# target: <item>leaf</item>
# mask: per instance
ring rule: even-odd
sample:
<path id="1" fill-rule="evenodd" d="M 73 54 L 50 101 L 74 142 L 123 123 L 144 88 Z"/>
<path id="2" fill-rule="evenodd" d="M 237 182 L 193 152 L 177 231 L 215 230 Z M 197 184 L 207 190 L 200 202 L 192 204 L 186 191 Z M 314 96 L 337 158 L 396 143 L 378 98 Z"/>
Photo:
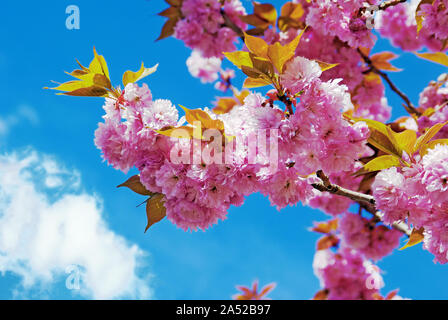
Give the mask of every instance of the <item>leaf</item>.
<path id="1" fill-rule="evenodd" d="M 71 73 L 65 72 L 77 79 L 60 84 L 56 87 L 52 88 L 45 87 L 45 89 L 49 89 L 61 91 L 58 95 L 80 96 L 103 97 L 109 96 L 109 92 L 116 94 L 115 90 L 113 90 L 109 76 L 109 71 L 104 57 L 98 54 L 94 47 L 94 57 L 89 66 L 89 68 L 84 67 L 77 61 L 78 65 L 82 68 L 72 71 Z"/>
<path id="2" fill-rule="evenodd" d="M 256 27 L 258 28 L 253 28 L 246 31 L 247 34 L 255 36 L 260 36 L 264 35 L 265 30 L 262 28 L 260 28 Z"/>
<path id="3" fill-rule="evenodd" d="M 438 140 L 433 140 L 422 146 L 419 152 L 422 157 L 427 154 L 430 149 L 432 149 L 437 145 L 441 144 L 442 145 L 448 145 L 448 139 L 436 139 Z"/>
<path id="4" fill-rule="evenodd" d="M 329 293 L 327 289 L 323 289 L 319 291 L 314 295 L 313 300 L 327 300 L 328 296 Z"/>
<path id="5" fill-rule="evenodd" d="M 200 123 L 202 128 L 209 129 L 216 129 L 222 131 L 224 130 L 224 123 L 220 120 L 215 120 L 211 118 L 209 114 L 204 111 L 200 109 L 189 109 L 181 105 L 179 106 L 185 111 L 186 117 L 186 121 L 195 127 L 197 122 L 199 122 Z"/>
<path id="6" fill-rule="evenodd" d="M 420 150 L 420 148 L 426 144 L 443 128 L 448 122 L 444 122 L 446 123 L 438 123 L 434 125 L 430 128 L 421 136 L 417 139 L 414 150 L 415 150 L 415 152 Z"/>
<path id="7" fill-rule="evenodd" d="M 226 57 L 229 60 L 236 66 L 241 69 L 242 66 L 250 67 L 252 68 L 253 67 L 253 63 L 249 52 L 241 51 L 237 51 L 233 52 L 225 52 L 223 53 Z"/>
<path id="8" fill-rule="evenodd" d="M 173 127 L 161 130 L 155 130 L 155 132 L 168 137 L 180 139 L 179 138 L 191 139 L 193 137 L 194 137 L 195 131 L 194 133 L 194 128 L 189 126 L 182 126 L 180 127 Z M 203 137 L 195 137 L 195 138 L 200 139 Z"/>
<path id="9" fill-rule="evenodd" d="M 165 0 L 165 2 L 166 2 L 170 5 L 176 7 L 180 7 L 182 4 L 183 0 Z"/>
<path id="10" fill-rule="evenodd" d="M 368 140 L 371 144 L 380 150 L 388 154 L 396 156 L 401 159 L 402 153 L 396 142 L 394 137 L 393 132 L 389 127 L 382 123 L 374 120 L 366 119 L 356 119 L 356 121 L 361 121 L 365 122 L 368 126 L 370 130 L 370 136 Z"/>
<path id="11" fill-rule="evenodd" d="M 88 69 L 93 73 L 97 74 L 101 74 L 105 75 L 109 80 L 109 72 L 106 61 L 105 60 L 103 56 L 97 54 L 95 47 L 94 48 L 94 58 L 90 64 Z"/>
<path id="12" fill-rule="evenodd" d="M 176 25 L 179 20 L 178 18 L 171 18 L 167 20 L 163 26 L 161 32 L 159 36 L 156 40 L 157 41 L 167 38 L 174 34 L 174 30 Z"/>
<path id="13" fill-rule="evenodd" d="M 371 58 L 372 63 L 377 69 L 381 70 L 392 71 L 401 71 L 403 70 L 397 68 L 392 65 L 389 61 L 390 60 L 396 59 L 398 56 L 395 54 L 391 52 L 383 52 L 372 55 Z"/>
<path id="14" fill-rule="evenodd" d="M 398 158 L 396 156 L 390 155 L 383 155 L 372 160 L 366 164 L 364 165 L 364 169 L 370 171 L 378 171 L 390 168 L 396 166 L 400 166 L 400 162 Z"/>
<path id="15" fill-rule="evenodd" d="M 339 240 L 336 236 L 332 235 L 326 235 L 318 240 L 317 245 L 317 250 L 325 250 L 338 245 L 339 241 Z"/>
<path id="16" fill-rule="evenodd" d="M 323 72 L 333 68 L 339 65 L 338 63 L 334 64 L 331 64 L 317 60 L 315 60 L 319 65 L 322 71 Z"/>
<path id="17" fill-rule="evenodd" d="M 414 52 L 418 57 L 446 66 L 448 66 L 448 56 L 447 54 L 442 52 L 428 53 L 420 53 Z"/>
<path id="18" fill-rule="evenodd" d="M 320 233 L 324 234 L 328 234 L 332 232 L 333 231 L 337 230 L 338 226 L 338 219 L 336 218 L 331 220 L 323 222 L 315 223 L 315 226 L 311 228 L 311 231 Z"/>
<path id="19" fill-rule="evenodd" d="M 257 2 L 253 1 L 254 13 L 257 16 L 273 25 L 274 25 L 277 19 L 277 12 L 274 6 L 271 4 L 265 3 L 267 4 L 261 4 Z"/>
<path id="20" fill-rule="evenodd" d="M 258 79 L 258 78 L 262 78 L 264 74 L 259 70 L 255 68 L 245 67 L 247 66 L 242 66 L 242 68 L 241 69 L 244 74 L 251 78 Z"/>
<path id="21" fill-rule="evenodd" d="M 408 155 L 412 155 L 414 152 L 414 147 L 417 140 L 417 134 L 415 131 L 411 130 L 406 130 L 399 133 L 394 133 L 395 140 L 400 150 L 404 150 Z"/>
<path id="22" fill-rule="evenodd" d="M 241 20 L 245 23 L 253 26 L 257 28 L 255 28 L 250 30 L 255 30 L 259 33 L 260 29 L 263 35 L 265 29 L 269 28 L 270 23 L 264 19 L 254 14 L 248 14 L 250 15 L 240 16 L 240 20 Z M 254 33 L 253 31 L 249 33 L 250 29 L 247 33 L 253 35 Z"/>
<path id="23" fill-rule="evenodd" d="M 165 200 L 165 196 L 162 194 L 157 194 L 148 199 L 148 200 L 146 204 L 146 211 L 148 223 L 145 229 L 145 232 L 154 224 L 162 220 L 166 215 L 166 209 L 164 205 Z"/>
<path id="24" fill-rule="evenodd" d="M 134 83 L 150 75 L 156 71 L 158 67 L 158 64 L 150 68 L 145 68 L 143 61 L 140 70 L 135 72 L 130 71 L 126 71 L 123 75 L 123 79 L 122 81 L 124 86 L 125 86 L 130 83 Z"/>
<path id="25" fill-rule="evenodd" d="M 390 292 L 386 295 L 385 300 L 391 300 L 398 294 L 399 290 L 397 289 L 394 290 Z"/>
<path id="26" fill-rule="evenodd" d="M 253 78 L 247 78 L 244 82 L 243 87 L 246 88 L 255 88 L 264 86 L 272 84 L 271 83 L 271 82 L 267 80 L 260 78 L 257 79 Z"/>
<path id="27" fill-rule="evenodd" d="M 238 103 L 235 99 L 231 98 L 221 98 L 217 101 L 216 105 L 217 106 L 211 110 L 216 114 L 224 114 L 230 112 Z"/>
<path id="28" fill-rule="evenodd" d="M 246 34 L 245 33 L 244 41 L 246 46 L 249 50 L 251 52 L 255 54 L 256 56 L 261 57 L 266 59 L 269 57 L 267 56 L 268 50 L 268 45 L 263 39 Z"/>
<path id="29" fill-rule="evenodd" d="M 168 8 L 157 14 L 160 16 L 168 18 L 175 18 L 180 16 L 180 13 L 178 8 L 172 6 Z"/>
<path id="30" fill-rule="evenodd" d="M 68 92 L 61 93 L 57 93 L 57 95 L 77 96 L 90 97 L 108 97 L 108 91 L 105 89 L 101 87 L 95 86 L 89 86 L 91 87 L 86 87 L 75 90 Z"/>
<path id="31" fill-rule="evenodd" d="M 413 229 L 408 241 L 406 245 L 399 249 L 399 250 L 403 250 L 410 247 L 414 246 L 423 241 L 424 237 L 424 227 L 417 229 Z"/>
<path id="32" fill-rule="evenodd" d="M 295 56 L 295 52 L 300 40 L 306 30 L 304 28 L 298 36 L 289 43 L 283 47 L 279 42 L 274 43 L 273 45 L 269 45 L 268 50 L 268 56 L 271 61 L 279 73 L 282 73 L 285 63 Z"/>
<path id="33" fill-rule="evenodd" d="M 139 194 L 149 196 L 147 195 L 152 195 L 153 193 L 147 190 L 145 186 L 141 183 L 139 175 L 135 175 L 133 176 L 123 183 L 117 186 L 117 188 L 124 187 L 126 187 Z"/>
<path id="34" fill-rule="evenodd" d="M 305 12 L 302 5 L 299 3 L 296 4 L 292 2 L 287 2 L 282 6 L 281 11 L 281 15 L 278 20 L 277 25 L 280 30 L 284 32 L 290 28 L 294 28 L 299 29 L 302 25 L 300 19 L 304 14 Z"/>
<path id="35" fill-rule="evenodd" d="M 239 93 L 235 94 L 236 99 L 237 98 L 241 105 L 245 104 L 244 103 L 245 98 L 250 95 L 250 91 L 248 90 L 243 90 Z"/>

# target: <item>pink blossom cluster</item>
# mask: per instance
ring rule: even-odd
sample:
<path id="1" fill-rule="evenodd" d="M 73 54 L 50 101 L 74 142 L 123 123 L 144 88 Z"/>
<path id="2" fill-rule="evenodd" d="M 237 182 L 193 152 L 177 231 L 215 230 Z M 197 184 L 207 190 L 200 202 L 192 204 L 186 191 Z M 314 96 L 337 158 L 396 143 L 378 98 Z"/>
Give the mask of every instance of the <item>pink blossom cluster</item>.
<path id="1" fill-rule="evenodd" d="M 338 37 L 341 41 L 346 42 L 351 47 L 361 47 L 372 48 L 376 40 L 367 24 L 367 17 L 361 9 L 366 7 L 367 1 L 363 0 L 344 1 L 323 0 L 321 1 L 313 1 L 311 6 L 308 9 L 308 13 L 306 19 L 306 23 L 319 33 L 334 37 Z M 380 1 L 371 0 L 369 4 L 376 4 Z"/>
<path id="2" fill-rule="evenodd" d="M 307 175 L 320 169 L 329 174 L 350 169 L 354 162 L 365 150 L 365 144 L 369 134 L 367 126 L 361 122 L 352 125 L 343 119 L 342 111 L 352 105 L 346 85 L 340 85 L 340 79 L 323 82 L 319 77 L 321 72 L 317 63 L 302 57 L 297 57 L 286 64 L 285 71 L 280 78 L 281 84 L 293 95 L 298 94 L 295 113 L 282 123 L 280 129 L 282 141 L 286 144 L 286 148 L 280 150 L 280 154 L 283 159 L 289 159 L 300 165 L 299 174 Z"/>
<path id="3" fill-rule="evenodd" d="M 424 17 L 423 22 L 423 27 L 431 31 L 435 38 L 441 41 L 444 41 L 448 39 L 448 0 L 434 0 L 432 4 L 430 3 L 425 3 L 421 5 L 421 13 Z"/>
<path id="4" fill-rule="evenodd" d="M 389 224 L 399 221 L 404 221 L 416 228 L 425 228 L 424 247 L 435 255 L 435 261 L 442 263 L 448 263 L 448 221 L 447 217 L 448 203 L 448 145 L 438 144 L 433 148 L 428 150 L 427 154 L 422 157 L 417 156 L 417 160 L 409 167 L 398 169 L 394 167 L 380 172 L 376 178 L 372 188 L 379 209 L 384 212 L 384 222 Z"/>
<path id="5" fill-rule="evenodd" d="M 172 138 L 158 134 L 155 130 L 178 126 L 182 124 L 176 109 L 169 100 L 153 100 L 151 92 L 146 85 L 128 84 L 118 100 L 106 99 L 104 123 L 100 123 L 96 133 L 95 143 L 103 152 L 104 158 L 116 168 L 125 171 L 134 166 L 140 171 L 140 180 L 149 191 L 166 195 L 167 218 L 183 229 L 205 229 L 225 217 L 230 205 L 242 205 L 245 196 L 255 192 L 261 192 L 270 198 L 271 203 L 279 208 L 305 201 L 314 195 L 309 176 L 321 168 L 330 174 L 350 169 L 354 161 L 364 152 L 369 129 L 363 122 L 352 125 L 343 119 L 341 112 L 344 106 L 351 103 L 347 89 L 336 81 L 323 82 L 319 78 L 321 72 L 316 63 L 304 58 L 295 58 L 286 67 L 297 72 L 296 78 L 287 72 L 282 80 L 287 89 L 304 91 L 297 100 L 294 114 L 286 115 L 277 105 L 270 105 L 260 94 L 250 94 L 244 101 L 244 105 L 233 108 L 229 113 L 218 115 L 204 109 L 212 119 L 223 121 L 226 135 L 236 137 L 247 143 L 238 148 L 218 150 L 225 158 L 225 162 L 206 162 L 202 155 L 209 145 L 206 141 Z M 176 162 L 172 160 L 173 150 L 187 153 L 188 161 Z M 258 144 L 253 151 L 250 141 L 259 141 L 259 132 L 264 133 L 265 146 Z M 256 155 L 256 162 L 249 161 L 252 150 Z M 199 148 L 194 146 L 199 142 Z"/>
<path id="6" fill-rule="evenodd" d="M 328 293 L 327 300 L 375 300 L 379 295 L 379 291 L 384 285 L 379 268 L 366 259 L 359 253 L 354 250 L 344 248 L 335 253 L 328 249 L 317 251 L 314 258 L 313 265 L 314 272 L 321 282 L 321 287 L 325 289 Z"/>
<path id="7" fill-rule="evenodd" d="M 222 52 L 233 51 L 235 50 L 234 42 L 238 40 L 238 36 L 232 29 L 225 25 L 225 21 L 221 11 L 222 10 L 232 23 L 244 30 L 245 25 L 238 17 L 245 14 L 245 10 L 240 1 L 241 0 L 224 0 L 223 5 L 221 1 L 211 0 L 184 0 L 182 4 L 181 10 L 183 18 L 176 23 L 174 37 L 183 41 L 189 47 L 200 51 L 204 57 L 222 57 Z"/>
<path id="8" fill-rule="evenodd" d="M 342 246 L 354 249 L 369 259 L 377 261 L 389 254 L 399 245 L 399 241 L 402 235 L 400 231 L 394 229 L 390 229 L 383 225 L 377 225 L 376 222 L 367 219 L 358 214 L 353 214 L 346 212 L 339 221 L 339 228 L 342 240 Z"/>
<path id="9" fill-rule="evenodd" d="M 347 86 L 352 97 L 353 104 L 344 111 L 353 111 L 353 116 L 363 118 L 367 118 L 379 121 L 386 121 L 390 118 L 391 112 L 391 107 L 389 106 L 385 97 L 385 88 L 382 82 L 377 78 L 363 75 L 364 68 L 362 67 L 360 55 L 355 48 L 349 46 L 336 37 L 325 35 L 311 28 L 306 31 L 297 50 L 297 54 L 311 59 L 315 59 L 329 63 L 339 64 L 335 67 L 322 73 L 322 80 L 328 80 L 338 78 L 342 78 L 342 83 Z"/>
<path id="10" fill-rule="evenodd" d="M 219 73 L 221 69 L 222 60 L 218 57 L 214 57 L 206 58 L 202 56 L 201 52 L 197 50 L 193 50 L 190 56 L 186 62 L 188 69 L 191 75 L 197 78 L 201 79 L 201 83 L 208 83 L 215 82 L 218 78 Z"/>
<path id="11" fill-rule="evenodd" d="M 418 128 L 422 131 L 438 123 L 442 123 L 448 121 L 448 74 L 441 74 L 437 80 L 438 81 L 433 81 L 420 93 L 419 108 L 422 112 L 427 112 L 431 109 L 435 111 L 433 114 L 424 115 L 418 118 Z M 445 126 L 436 136 L 435 139 L 444 139 L 448 138 L 448 127 Z"/>
<path id="12" fill-rule="evenodd" d="M 415 17 L 415 13 L 420 0 L 412 0 L 390 7 L 384 11 L 378 13 L 375 26 L 383 37 L 388 38 L 395 45 L 406 51 L 415 51 L 425 46 L 433 51 L 440 51 L 443 47 L 444 39 L 447 39 L 448 32 L 447 21 L 448 12 L 446 8 L 442 10 L 438 10 L 442 1 L 436 0 L 433 5 L 424 3 L 421 7 L 425 17 L 423 21 L 423 28 L 417 34 L 417 23 Z M 446 0 L 444 1 L 446 6 Z"/>

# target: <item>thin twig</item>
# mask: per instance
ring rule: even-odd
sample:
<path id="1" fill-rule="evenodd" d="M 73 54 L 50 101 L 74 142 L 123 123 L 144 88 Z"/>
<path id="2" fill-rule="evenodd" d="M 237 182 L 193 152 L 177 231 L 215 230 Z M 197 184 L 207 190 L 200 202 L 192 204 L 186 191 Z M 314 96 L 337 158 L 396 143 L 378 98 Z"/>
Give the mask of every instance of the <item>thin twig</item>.
<path id="1" fill-rule="evenodd" d="M 393 91 L 397 94 L 404 100 L 406 104 L 405 107 L 408 112 L 408 113 L 413 114 L 420 116 L 421 114 L 413 105 L 409 98 L 400 90 L 396 87 L 394 83 L 392 82 L 387 74 L 375 67 L 371 59 L 367 56 L 358 48 L 357 50 L 365 62 L 369 66 L 369 70 L 377 74 L 385 80 Z"/>

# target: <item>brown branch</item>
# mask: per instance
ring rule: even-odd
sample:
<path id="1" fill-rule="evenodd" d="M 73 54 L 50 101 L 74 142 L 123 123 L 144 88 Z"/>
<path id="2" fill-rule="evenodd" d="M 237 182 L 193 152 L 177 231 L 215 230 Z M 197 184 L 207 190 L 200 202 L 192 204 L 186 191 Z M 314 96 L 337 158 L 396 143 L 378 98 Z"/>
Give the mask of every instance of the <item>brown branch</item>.
<path id="1" fill-rule="evenodd" d="M 393 91 L 403 99 L 406 104 L 407 105 L 404 105 L 408 113 L 413 114 L 420 116 L 421 114 L 413 105 L 409 98 L 400 90 L 396 87 L 394 83 L 392 82 L 387 74 L 375 67 L 371 59 L 367 56 L 358 48 L 357 50 L 365 62 L 369 66 L 369 70 L 377 74 L 387 82 L 391 89 Z"/>
<path id="2" fill-rule="evenodd" d="M 380 9 L 378 10 L 385 10 L 390 7 L 406 2 L 408 0 L 388 0 L 390 1 L 386 1 L 380 4 L 378 8 Z"/>
<path id="3" fill-rule="evenodd" d="M 288 111 L 290 115 L 293 115 L 294 113 L 292 106 L 292 102 L 290 98 L 289 98 L 284 94 L 282 95 L 277 95 L 277 96 L 279 99 L 279 101 L 283 102 L 287 108 Z"/>
<path id="4" fill-rule="evenodd" d="M 312 184 L 314 188 L 322 192 L 327 192 L 338 195 L 346 197 L 356 202 L 360 202 L 369 205 L 375 205 L 375 200 L 373 196 L 368 195 L 350 190 L 337 185 L 331 183 L 328 177 L 324 174 L 322 170 L 318 170 L 316 174 L 322 181 L 322 183 Z"/>
<path id="5" fill-rule="evenodd" d="M 360 204 L 360 206 L 368 212 L 372 214 L 378 221 L 382 221 L 383 214 L 375 208 L 376 202 L 373 196 L 350 190 L 331 183 L 329 179 L 321 169 L 315 173 L 322 181 L 322 183 L 318 183 L 312 184 L 314 188 L 322 192 L 328 192 L 337 195 L 346 197 Z M 406 223 L 400 222 L 402 223 L 395 223 L 391 226 L 395 229 L 410 237 L 411 231 Z"/>
<path id="6" fill-rule="evenodd" d="M 229 17 L 222 8 L 220 12 L 224 20 L 224 24 L 232 30 L 244 41 L 244 31 L 235 24 Z"/>

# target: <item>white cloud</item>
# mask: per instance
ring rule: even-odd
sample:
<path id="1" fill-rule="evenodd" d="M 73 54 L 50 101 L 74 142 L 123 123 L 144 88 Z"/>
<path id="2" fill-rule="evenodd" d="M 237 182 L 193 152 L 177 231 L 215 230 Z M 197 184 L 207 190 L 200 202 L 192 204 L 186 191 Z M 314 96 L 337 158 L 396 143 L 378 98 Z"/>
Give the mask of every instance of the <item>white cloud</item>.
<path id="1" fill-rule="evenodd" d="M 34 126 L 39 125 L 39 117 L 36 111 L 32 107 L 28 105 L 22 104 L 17 109 L 15 112 L 8 115 L 3 115 L 0 118 L 0 135 L 5 135 L 9 133 L 17 124 L 24 121 Z"/>
<path id="2" fill-rule="evenodd" d="M 148 276 L 140 276 L 143 259 L 146 254 L 135 244 L 130 244 L 121 236 L 109 229 L 103 218 L 101 202 L 97 197 L 79 191 L 79 174 L 63 168 L 55 161 L 32 150 L 26 152 L 0 155 L 0 273 L 11 272 L 21 277 L 20 287 L 25 291 L 33 289 L 42 289 L 70 276 L 64 272 L 73 265 L 81 266 L 81 275 L 80 290 L 76 291 L 84 297 L 99 299 L 128 298 L 151 298 L 152 291 L 148 284 Z"/>

